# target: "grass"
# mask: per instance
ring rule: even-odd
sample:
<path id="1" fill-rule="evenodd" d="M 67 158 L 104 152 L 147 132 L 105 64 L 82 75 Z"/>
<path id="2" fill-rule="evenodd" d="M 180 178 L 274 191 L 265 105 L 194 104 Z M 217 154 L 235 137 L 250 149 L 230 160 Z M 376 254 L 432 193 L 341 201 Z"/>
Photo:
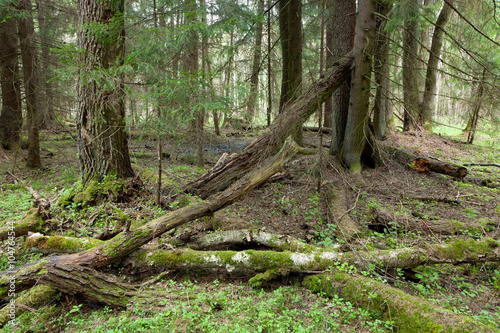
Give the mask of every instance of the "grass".
<path id="1" fill-rule="evenodd" d="M 202 286 L 195 281 L 186 281 L 182 283 L 167 282 L 166 287 L 176 296 L 160 302 L 161 309 L 148 310 L 141 305 L 126 311 L 113 310 L 107 307 L 91 312 L 80 305 L 74 306 L 66 311 L 55 314 L 56 309 L 49 307 L 40 312 L 43 322 L 31 315 L 23 315 L 20 319 L 21 323 L 16 332 L 24 332 L 28 330 L 43 332 L 52 326 L 65 327 L 64 332 L 80 332 L 84 331 L 101 332 L 237 332 L 354 332 L 387 332 L 392 330 L 392 323 L 374 318 L 369 311 L 358 309 L 354 305 L 339 298 L 328 299 L 293 286 L 281 287 L 272 290 L 254 289 L 244 285 L 221 283 L 217 280 Z"/>

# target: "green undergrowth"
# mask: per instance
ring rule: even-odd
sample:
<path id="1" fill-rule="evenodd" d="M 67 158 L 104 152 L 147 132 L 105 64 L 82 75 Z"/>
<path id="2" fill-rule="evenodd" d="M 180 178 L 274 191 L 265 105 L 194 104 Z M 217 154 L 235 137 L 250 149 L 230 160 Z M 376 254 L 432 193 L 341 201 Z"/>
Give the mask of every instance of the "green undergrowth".
<path id="1" fill-rule="evenodd" d="M 28 312 L 20 317 L 20 324 L 15 332 L 25 332 L 29 330 L 39 332 L 47 331 L 52 327 L 65 327 L 61 332 L 186 332 L 340 332 L 392 332 L 392 321 L 375 319 L 369 311 L 357 308 L 354 304 L 337 297 L 330 299 L 318 296 L 306 290 L 295 287 L 279 287 L 273 290 L 255 289 L 242 285 L 224 284 L 216 280 L 211 283 L 204 285 L 189 281 L 178 283 L 172 281 L 166 282 L 164 288 L 168 288 L 172 295 L 166 299 L 155 300 L 158 307 L 151 309 L 143 305 L 132 306 L 125 312 L 106 307 L 94 312 L 80 304 L 65 310 L 51 305 L 38 312 L 40 318 Z M 5 326 L 4 331 L 10 329 Z"/>

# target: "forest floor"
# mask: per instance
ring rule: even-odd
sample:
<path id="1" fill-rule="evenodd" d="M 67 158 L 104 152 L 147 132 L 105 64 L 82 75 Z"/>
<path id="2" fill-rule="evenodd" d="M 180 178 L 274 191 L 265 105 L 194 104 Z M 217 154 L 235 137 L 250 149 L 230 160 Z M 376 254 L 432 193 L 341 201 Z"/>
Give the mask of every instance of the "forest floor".
<path id="1" fill-rule="evenodd" d="M 353 177 L 333 158 L 327 155 L 328 147 L 322 148 L 321 162 L 318 154 L 298 158 L 289 163 L 281 173 L 232 205 L 217 213 L 210 229 L 216 230 L 258 229 L 277 234 L 288 235 L 319 246 L 341 246 L 343 250 L 395 249 L 428 243 L 445 243 L 454 238 L 500 238 L 500 168 L 492 166 L 467 166 L 469 174 L 461 180 L 435 173 L 420 174 L 395 161 L 387 147 L 391 147 L 460 165 L 471 163 L 499 163 L 500 151 L 495 145 L 466 145 L 458 138 L 418 132 L 406 133 L 397 132 L 377 144 L 384 164 L 374 169 L 364 168 L 361 176 Z M 328 299 L 297 286 L 302 276 L 290 275 L 269 283 L 262 289 L 249 287 L 246 282 L 255 273 L 216 271 L 176 271 L 167 273 L 157 284 L 158 288 L 170 288 L 176 296 L 168 300 L 162 299 L 150 300 L 164 310 L 152 312 L 138 307 L 122 310 L 112 309 L 68 295 L 64 295 L 38 311 L 30 311 L 20 317 L 19 332 L 61 331 L 130 332 L 147 331 L 208 332 L 398 332 L 392 321 L 378 317 L 375 311 L 360 308 L 340 298 Z M 105 202 L 83 209 L 74 206 L 58 207 L 55 201 L 79 180 L 76 144 L 72 132 L 42 133 L 42 170 L 30 170 L 25 167 L 25 151 L 18 153 L 7 152 L 7 158 L 0 157 L 0 220 L 19 220 L 32 205 L 32 196 L 16 182 L 11 173 L 31 186 L 43 196 L 53 201 L 52 219 L 47 221 L 50 234 L 81 237 L 94 236 L 111 227 L 115 219 L 113 205 L 130 216 L 149 220 L 196 200 L 191 196 L 178 193 L 183 186 L 213 166 L 223 152 L 233 153 L 240 151 L 256 137 L 254 132 L 227 133 L 222 137 L 210 136 L 204 150 L 206 163 L 204 168 L 196 167 L 196 148 L 188 135 L 166 139 L 163 146 L 163 204 L 161 208 L 154 204 L 154 189 L 156 178 L 156 140 L 141 136 L 134 131 L 131 136 L 130 149 L 135 170 L 141 175 L 144 185 L 140 193 L 126 202 L 116 203 Z M 374 268 L 364 274 L 397 287 L 410 294 L 419 296 L 454 312 L 469 315 L 500 330 L 500 265 L 496 263 L 422 266 L 406 271 L 382 271 Z M 334 219 L 348 214 L 362 232 L 361 236 L 346 244 L 340 236 Z M 158 272 L 110 267 L 109 271 L 134 284 L 139 284 L 154 277 Z M 180 235 L 190 231 L 202 232 L 206 222 L 202 220 L 189 223 L 147 245 L 155 246 L 170 242 Z M 39 259 L 41 254 L 28 252 L 22 248 L 23 240 L 17 239 L 17 265 Z M 305 147 L 318 147 L 320 140 L 317 133 L 305 132 Z M 340 189 L 345 190 L 345 206 L 332 204 L 331 195 Z M 1 257 L 0 271 L 7 267 L 7 258 Z M 328 144 L 328 136 L 323 136 L 324 143 Z M 4 241 L 0 246 L 3 252 L 6 246 Z"/>

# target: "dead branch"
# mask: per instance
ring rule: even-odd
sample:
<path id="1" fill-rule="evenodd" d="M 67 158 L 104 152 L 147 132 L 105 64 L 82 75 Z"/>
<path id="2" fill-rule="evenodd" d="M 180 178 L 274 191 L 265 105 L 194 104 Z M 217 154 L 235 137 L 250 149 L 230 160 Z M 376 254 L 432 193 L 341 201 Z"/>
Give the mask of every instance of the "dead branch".
<path id="1" fill-rule="evenodd" d="M 427 173 L 431 171 L 438 173 L 443 174 L 457 178 L 463 178 L 469 173 L 465 167 L 449 163 L 437 161 L 432 161 L 427 158 L 417 156 L 402 150 L 396 150 L 392 152 L 392 154 L 395 160 L 404 165 L 419 173 Z"/>

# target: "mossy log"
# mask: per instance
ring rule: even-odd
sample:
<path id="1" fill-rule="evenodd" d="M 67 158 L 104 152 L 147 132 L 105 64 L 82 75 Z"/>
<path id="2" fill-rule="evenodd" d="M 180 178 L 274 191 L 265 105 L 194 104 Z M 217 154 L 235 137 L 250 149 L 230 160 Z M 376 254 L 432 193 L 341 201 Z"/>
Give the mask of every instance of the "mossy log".
<path id="1" fill-rule="evenodd" d="M 314 292 L 331 297 L 336 295 L 364 309 L 368 310 L 380 319 L 394 321 L 394 330 L 400 332 L 414 333 L 427 332 L 498 332 L 495 328 L 483 324 L 471 317 L 455 313 L 430 303 L 419 297 L 409 295 L 398 289 L 366 277 L 355 274 L 349 274 L 337 270 L 332 273 L 305 277 L 302 285 Z"/>
<path id="2" fill-rule="evenodd" d="M 9 232 L 13 231 L 15 233 L 15 237 L 23 236 L 28 234 L 28 232 L 44 232 L 45 228 L 44 215 L 40 214 L 37 208 L 31 208 L 21 220 L 12 222 L 8 221 L 4 221 L 0 227 L 0 241 L 6 240 L 9 236 Z"/>
<path id="3" fill-rule="evenodd" d="M 348 242 L 362 234 L 356 222 L 350 217 L 349 212 L 350 208 L 347 201 L 348 196 L 347 191 L 344 187 L 332 186 L 328 193 L 328 213 L 338 229 L 337 232 L 337 237 Z"/>
<path id="4" fill-rule="evenodd" d="M 419 173 L 427 173 L 431 171 L 442 174 L 457 178 L 464 178 L 468 173 L 467 168 L 457 165 L 450 163 L 440 161 L 436 161 L 409 153 L 403 150 L 394 150 L 392 153 L 395 160 L 404 165 L 409 167 L 413 170 Z"/>
<path id="5" fill-rule="evenodd" d="M 489 238 L 478 240 L 471 239 L 463 240 L 456 239 L 446 244 L 424 244 L 419 246 L 390 250 L 340 252 L 336 249 L 330 248 L 326 249 L 303 243 L 290 237 L 263 233 L 254 238 L 254 240 L 260 239 L 279 251 L 258 251 L 254 250 L 238 251 L 201 251 L 189 249 L 176 249 L 172 250 L 154 249 L 138 249 L 123 260 L 123 264 L 141 268 L 152 267 L 168 269 L 201 268 L 208 269 L 226 269 L 230 271 L 237 268 L 264 271 L 275 268 L 282 268 L 292 272 L 322 271 L 338 263 L 347 263 L 363 269 L 374 265 L 378 267 L 387 269 L 402 268 L 414 268 L 422 265 L 500 262 L 500 241 Z M 26 242 L 27 248 L 34 248 L 38 251 L 52 249 L 57 254 L 60 250 L 61 243 L 57 236 L 37 238 L 33 241 Z M 248 237 L 247 232 L 238 233 L 223 232 L 212 234 L 208 241 L 212 247 L 217 239 L 220 246 L 230 246 L 238 238 Z M 90 242 L 85 239 L 74 238 L 68 241 L 72 249 L 76 249 L 79 242 L 82 250 L 86 249 Z M 259 231 L 255 231 L 251 234 L 259 235 Z M 95 240 L 98 245 L 100 241 Z M 55 237 L 55 241 L 50 240 Z"/>
<path id="6" fill-rule="evenodd" d="M 111 239 L 87 251 L 59 256 L 45 258 L 35 263 L 28 264 L 10 271 L 0 272 L 0 298 L 4 298 L 8 290 L 11 275 L 16 277 L 16 290 L 19 291 L 30 287 L 44 275 L 49 273 L 45 267 L 60 264 L 68 265 L 77 264 L 93 268 L 103 267 L 123 258 L 151 240 L 176 227 L 192 220 L 208 215 L 233 203 L 264 182 L 275 173 L 281 170 L 284 163 L 298 151 L 299 147 L 290 139 L 285 142 L 281 151 L 273 157 L 264 162 L 261 166 L 236 182 L 229 188 L 222 192 L 216 194 L 205 200 L 169 213 L 162 216 L 136 229 L 123 232 Z"/>
<path id="7" fill-rule="evenodd" d="M 48 285 L 37 285 L 25 293 L 14 299 L 13 300 L 13 305 L 11 308 L 10 303 L 1 309 L 0 310 L 0 328 L 7 324 L 11 320 L 18 317 L 29 309 L 36 308 L 40 307 L 51 302 L 55 298 L 58 293 L 58 290 Z M 12 309 L 13 313 L 10 313 Z"/>
<path id="8" fill-rule="evenodd" d="M 288 106 L 275 120 L 272 124 L 269 130 L 264 132 L 260 135 L 248 146 L 239 154 L 227 159 L 219 166 L 209 171 L 187 186 L 186 191 L 197 195 L 204 198 L 224 189 L 251 170 L 261 161 L 276 153 L 279 150 L 286 138 L 296 132 L 302 125 L 333 92 L 350 72 L 353 60 L 352 56 L 349 55 L 336 62 L 333 66 L 321 79 L 316 82 L 292 104 Z"/>

